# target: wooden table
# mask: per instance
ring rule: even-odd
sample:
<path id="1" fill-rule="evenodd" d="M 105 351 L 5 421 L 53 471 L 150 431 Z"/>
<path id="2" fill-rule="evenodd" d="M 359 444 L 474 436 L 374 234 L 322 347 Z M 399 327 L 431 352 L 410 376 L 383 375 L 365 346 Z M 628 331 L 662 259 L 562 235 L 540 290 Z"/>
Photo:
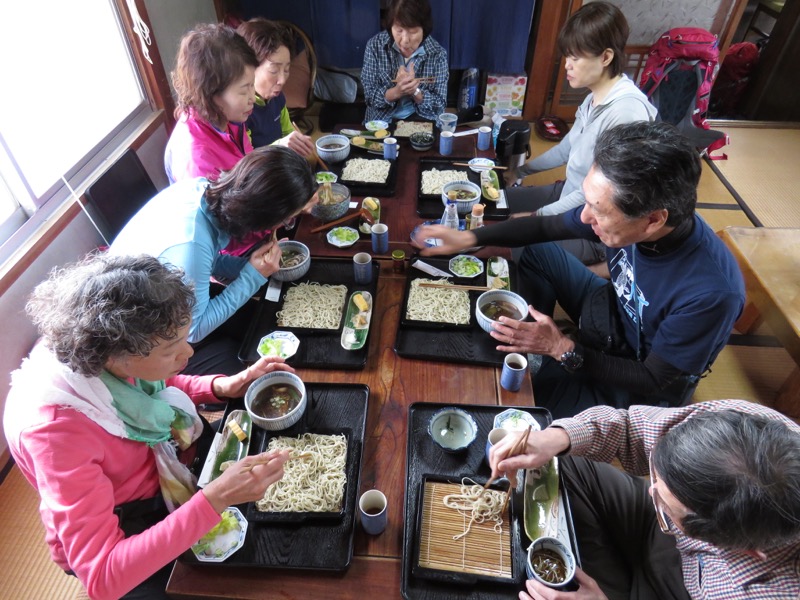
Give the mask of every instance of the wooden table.
<path id="1" fill-rule="evenodd" d="M 409 258 L 416 250 L 410 243 L 410 236 L 415 227 L 426 220 L 417 215 L 418 184 L 420 176 L 419 160 L 423 157 L 432 157 L 444 159 L 481 157 L 494 158 L 494 151 L 477 151 L 476 146 L 477 135 L 467 135 L 454 138 L 453 154 L 443 158 L 438 152 L 438 144 L 428 151 L 420 152 L 412 149 L 407 139 L 401 138 L 397 165 L 398 173 L 394 196 L 377 196 L 381 201 L 381 222 L 387 224 L 389 231 L 389 252 L 384 256 L 389 257 L 392 250 L 403 249 Z M 311 233 L 313 228 L 323 225 L 321 221 L 304 214 L 298 227 L 297 238 L 309 246 L 312 255 L 329 256 L 351 256 L 356 252 L 365 251 L 371 253 L 371 242 L 369 236 L 363 236 L 353 247 L 337 249 L 326 241 L 326 231 Z M 484 249 L 475 254 L 482 257 L 492 256 L 492 249 Z M 353 196 L 352 200 L 360 202 L 363 196 Z M 356 226 L 356 220 L 345 225 Z M 378 158 L 377 156 L 365 155 L 371 158 Z M 355 213 L 354 209 L 350 209 L 349 213 Z"/>
<path id="2" fill-rule="evenodd" d="M 520 391 L 512 394 L 499 386 L 500 368 L 407 359 L 397 356 L 393 349 L 405 284 L 405 274 L 393 273 L 391 261 L 378 257 L 381 266 L 366 367 L 360 371 L 298 369 L 299 376 L 306 382 L 361 383 L 369 385 L 370 393 L 360 492 L 375 487 L 385 492 L 389 501 L 387 529 L 380 536 L 367 536 L 356 523 L 354 558 L 348 570 L 342 574 L 258 568 L 229 568 L 176 564 L 166 591 L 174 598 L 229 598 L 252 599 L 279 598 L 359 598 L 367 595 L 383 599 L 400 598 L 404 490 L 408 407 L 415 402 L 441 402 L 463 404 L 493 404 L 507 406 L 534 406 L 531 379 L 526 378 Z M 390 225 L 390 250 L 398 247 L 412 251 L 407 241 L 413 228 L 422 220 L 416 216 L 416 185 L 418 170 L 415 159 L 422 155 L 404 145 L 400 153 L 404 158 L 395 196 L 386 200 L 382 221 Z M 313 255 L 350 256 L 361 250 L 370 251 L 369 242 L 359 242 L 353 247 L 339 251 L 324 241 L 324 234 L 310 234 L 309 229 L 319 223 L 312 218 L 299 225 L 297 238 L 310 246 Z M 472 156 L 475 136 L 457 137 L 453 156 Z M 484 249 L 495 254 L 498 249 Z"/>
<path id="3" fill-rule="evenodd" d="M 748 304 L 754 306 L 760 317 L 764 319 L 795 362 L 800 366 L 800 229 L 754 227 L 726 227 L 719 235 L 735 256 L 743 273 L 746 287 Z M 793 418 L 800 418 L 800 368 L 796 368 L 780 389 L 773 405 L 776 409 Z M 754 327 L 755 323 L 751 322 L 744 332 Z"/>

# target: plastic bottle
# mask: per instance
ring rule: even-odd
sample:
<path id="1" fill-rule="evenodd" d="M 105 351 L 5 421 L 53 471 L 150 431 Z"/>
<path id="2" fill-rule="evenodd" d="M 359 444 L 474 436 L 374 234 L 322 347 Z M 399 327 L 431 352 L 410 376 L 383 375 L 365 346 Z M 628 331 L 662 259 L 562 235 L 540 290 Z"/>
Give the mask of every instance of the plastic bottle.
<path id="1" fill-rule="evenodd" d="M 496 112 L 492 116 L 492 121 L 493 125 L 492 134 L 493 146 L 496 150 L 497 144 L 497 140 L 502 123 L 506 120 Z"/>
<path id="2" fill-rule="evenodd" d="M 461 78 L 458 96 L 457 108 L 460 112 L 477 106 L 477 98 L 479 71 L 476 67 L 471 67 L 464 71 Z"/>
<path id="3" fill-rule="evenodd" d="M 459 229 L 459 220 L 457 210 L 456 202 L 448 199 L 446 206 L 441 222 L 441 224 L 452 229 L 457 230 Z"/>
<path id="4" fill-rule="evenodd" d="M 472 208 L 469 229 L 476 229 L 484 226 L 483 220 L 484 212 L 484 205 L 480 204 L 475 204 Z"/>

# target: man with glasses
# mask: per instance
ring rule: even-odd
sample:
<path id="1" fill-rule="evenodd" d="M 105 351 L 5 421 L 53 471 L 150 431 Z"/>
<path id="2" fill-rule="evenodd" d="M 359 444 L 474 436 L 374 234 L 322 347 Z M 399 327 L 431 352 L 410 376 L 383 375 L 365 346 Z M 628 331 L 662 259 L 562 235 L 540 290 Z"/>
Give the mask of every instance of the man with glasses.
<path id="1" fill-rule="evenodd" d="M 528 581 L 522 599 L 688 599 L 800 599 L 800 426 L 774 410 L 741 400 L 722 400 L 675 408 L 633 406 L 626 410 L 595 406 L 571 418 L 555 420 L 546 430 L 530 433 L 524 453 L 508 456 L 519 436 L 508 436 L 491 450 L 493 476 L 543 465 L 556 456 L 566 455 L 560 461 L 562 478 L 569 495 L 582 566 L 575 576 L 580 589 L 560 596 L 533 580 Z M 625 471 L 607 463 L 618 459 Z"/>

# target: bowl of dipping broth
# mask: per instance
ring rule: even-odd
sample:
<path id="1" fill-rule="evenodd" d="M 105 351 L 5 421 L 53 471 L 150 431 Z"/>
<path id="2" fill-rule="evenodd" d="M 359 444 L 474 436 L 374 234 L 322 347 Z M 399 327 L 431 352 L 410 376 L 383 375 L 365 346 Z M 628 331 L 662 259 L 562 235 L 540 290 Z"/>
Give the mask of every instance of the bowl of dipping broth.
<path id="1" fill-rule="evenodd" d="M 291 373 L 279 371 L 275 371 L 262 376 L 251 383 L 245 395 L 245 407 L 253 422 L 262 428 L 269 431 L 276 431 L 285 429 L 297 423 L 304 414 L 307 404 L 307 398 L 305 386 L 299 377 Z"/>
<path id="2" fill-rule="evenodd" d="M 321 136 L 315 143 L 318 155 L 323 161 L 335 163 L 343 161 L 350 154 L 350 140 L 346 136 L 337 134 Z"/>
<path id="3" fill-rule="evenodd" d="M 441 409 L 434 413 L 429 422 L 428 430 L 432 439 L 439 447 L 448 452 L 459 452 L 465 450 L 476 438 L 478 427 L 473 417 L 463 409 L 447 407 Z"/>
<path id="4" fill-rule="evenodd" d="M 301 242 L 289 240 L 277 242 L 281 251 L 280 269 L 271 276 L 278 281 L 285 281 L 289 282 L 297 280 L 306 274 L 310 267 L 311 262 L 310 257 L 310 252 L 307 246 Z"/>
<path id="5" fill-rule="evenodd" d="M 499 320 L 502 315 L 516 320 L 525 320 L 528 314 L 528 305 L 525 299 L 516 293 L 505 290 L 491 290 L 481 294 L 476 301 L 476 318 L 482 329 L 488 333 L 493 331 L 492 323 Z"/>
<path id="6" fill-rule="evenodd" d="M 463 214 L 471 212 L 472 206 L 478 202 L 481 196 L 481 189 L 478 185 L 467 180 L 460 180 L 448 183 L 443 186 L 441 194 L 443 205 L 447 205 L 448 200 L 452 200 L 456 201 L 458 213 Z"/>
<path id="7" fill-rule="evenodd" d="M 528 577 L 533 578 L 547 586 L 556 589 L 566 586 L 574 578 L 576 565 L 574 556 L 570 549 L 558 539 L 550 537 L 543 537 L 534 541 L 528 549 L 526 564 L 526 570 Z"/>
<path id="8" fill-rule="evenodd" d="M 313 216 L 325 222 L 334 220 L 344 215 L 348 210 L 351 197 L 350 189 L 340 183 L 322 184 L 318 191 L 318 203 L 312 206 L 311 212 Z"/>

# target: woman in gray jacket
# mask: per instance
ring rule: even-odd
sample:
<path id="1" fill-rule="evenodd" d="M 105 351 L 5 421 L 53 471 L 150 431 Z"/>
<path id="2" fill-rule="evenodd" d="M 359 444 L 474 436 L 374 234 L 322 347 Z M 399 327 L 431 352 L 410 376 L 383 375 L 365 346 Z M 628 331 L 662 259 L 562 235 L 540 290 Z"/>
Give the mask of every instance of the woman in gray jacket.
<path id="1" fill-rule="evenodd" d="M 624 64 L 624 50 L 629 32 L 627 21 L 619 8 L 606 2 L 599 1 L 586 4 L 570 17 L 560 32 L 558 39 L 559 49 L 566 59 L 567 80 L 572 88 L 588 88 L 590 93 L 578 108 L 575 121 L 569 132 L 559 144 L 515 170 L 506 173 L 506 183 L 510 184 L 528 175 L 566 165 L 566 179 L 549 185 L 511 188 L 507 190 L 508 203 L 512 213 L 551 215 L 563 213 L 585 202 L 581 185 L 591 166 L 596 139 L 603 131 L 619 124 L 640 121 L 654 121 L 657 113 L 646 97 L 622 71 Z M 604 262 L 603 250 L 592 248 L 589 242 L 575 243 L 569 241 L 564 243 L 565 248 L 587 264 Z"/>

